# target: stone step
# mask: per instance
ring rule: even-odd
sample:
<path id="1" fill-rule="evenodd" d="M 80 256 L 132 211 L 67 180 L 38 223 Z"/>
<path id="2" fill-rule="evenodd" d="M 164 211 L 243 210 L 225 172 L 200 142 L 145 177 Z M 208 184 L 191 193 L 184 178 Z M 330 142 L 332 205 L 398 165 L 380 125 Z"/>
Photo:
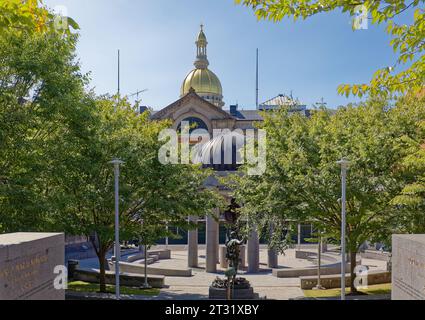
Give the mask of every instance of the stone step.
<path id="1" fill-rule="evenodd" d="M 134 261 L 131 263 L 140 264 L 144 265 L 145 263 L 145 259 L 141 259 Z M 148 258 L 147 260 L 147 264 L 149 265 L 154 263 L 156 261 L 152 258 Z"/>
<path id="2" fill-rule="evenodd" d="M 158 261 L 160 257 L 159 255 L 149 254 L 149 258 L 153 259 L 154 262 Z"/>
<path id="3" fill-rule="evenodd" d="M 74 273 L 74 280 L 82 281 L 92 283 L 99 283 L 99 269 L 77 269 Z M 124 286 L 139 287 L 143 285 L 145 279 L 143 274 L 137 274 L 124 272 L 120 272 L 120 284 Z M 164 284 L 165 277 L 160 275 L 148 275 L 148 281 L 151 286 L 155 288 L 163 288 Z M 107 284 L 115 284 L 115 275 L 114 271 L 106 271 L 105 276 Z"/>

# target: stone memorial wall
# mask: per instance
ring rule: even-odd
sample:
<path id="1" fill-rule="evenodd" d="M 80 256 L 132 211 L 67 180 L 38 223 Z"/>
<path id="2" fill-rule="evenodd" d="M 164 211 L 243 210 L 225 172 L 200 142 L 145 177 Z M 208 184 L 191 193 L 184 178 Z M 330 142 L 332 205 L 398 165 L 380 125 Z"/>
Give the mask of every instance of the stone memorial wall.
<path id="1" fill-rule="evenodd" d="M 55 266 L 64 266 L 64 234 L 60 233 L 12 233 L 0 235 L 0 300 L 63 300 L 65 297 L 65 290 L 54 288 L 54 281 L 61 273 L 54 274 Z"/>
<path id="2" fill-rule="evenodd" d="M 392 240 L 392 300 L 425 300 L 425 234 L 418 234 L 414 235 L 393 235 Z"/>

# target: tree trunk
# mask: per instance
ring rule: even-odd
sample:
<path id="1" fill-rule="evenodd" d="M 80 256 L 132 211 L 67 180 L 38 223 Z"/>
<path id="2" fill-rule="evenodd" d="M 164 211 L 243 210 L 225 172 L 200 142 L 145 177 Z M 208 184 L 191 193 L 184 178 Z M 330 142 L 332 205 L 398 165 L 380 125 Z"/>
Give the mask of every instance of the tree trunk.
<path id="1" fill-rule="evenodd" d="M 355 272 L 356 262 L 356 258 L 357 252 L 355 251 L 350 251 L 350 276 L 351 274 L 350 281 L 350 288 L 351 294 L 354 294 L 358 293 L 357 289 L 355 288 L 354 281 L 356 276 Z"/>
<path id="2" fill-rule="evenodd" d="M 99 263 L 99 282 L 100 292 L 105 293 L 106 293 L 106 278 L 105 274 L 107 263 L 106 259 L 106 255 L 108 250 L 102 243 L 96 232 L 92 238 L 91 236 L 91 242 L 95 250 Z"/>
<path id="3" fill-rule="evenodd" d="M 101 249 L 100 248 L 98 256 L 99 262 L 99 267 L 100 271 L 99 276 L 99 280 L 100 292 L 105 293 L 106 293 L 106 278 L 105 274 L 106 266 L 106 251 L 105 251 Z"/>

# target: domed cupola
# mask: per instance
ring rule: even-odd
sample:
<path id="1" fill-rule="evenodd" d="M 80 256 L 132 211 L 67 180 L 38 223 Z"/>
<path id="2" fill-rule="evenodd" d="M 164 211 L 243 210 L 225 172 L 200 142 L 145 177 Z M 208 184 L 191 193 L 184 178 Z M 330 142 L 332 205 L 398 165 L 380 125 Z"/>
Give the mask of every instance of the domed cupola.
<path id="1" fill-rule="evenodd" d="M 220 108 L 224 106 L 221 83 L 217 76 L 212 71 L 208 69 L 209 63 L 207 56 L 207 39 L 203 30 L 202 24 L 196 43 L 197 49 L 197 56 L 194 63 L 195 69 L 188 74 L 183 82 L 181 89 L 181 97 L 188 93 L 192 87 L 199 96 Z"/>

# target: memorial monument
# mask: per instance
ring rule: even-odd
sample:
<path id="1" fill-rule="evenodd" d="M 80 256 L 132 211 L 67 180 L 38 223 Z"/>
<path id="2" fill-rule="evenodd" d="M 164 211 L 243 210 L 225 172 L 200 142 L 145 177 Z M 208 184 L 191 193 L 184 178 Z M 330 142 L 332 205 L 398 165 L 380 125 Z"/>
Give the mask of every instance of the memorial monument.
<path id="1" fill-rule="evenodd" d="M 240 207 L 233 198 L 230 204 L 224 215 L 228 227 L 227 231 L 226 250 L 226 259 L 228 262 L 229 267 L 225 273 L 226 278 L 224 279 L 216 278 L 213 282 L 209 289 L 209 299 L 254 299 L 255 295 L 253 289 L 250 284 L 249 281 L 241 277 L 237 277 L 238 269 L 241 262 L 240 255 L 240 247 L 245 241 L 239 236 L 239 213 L 238 211 Z"/>
<path id="2" fill-rule="evenodd" d="M 0 300 L 65 300 L 65 289 L 59 287 L 55 288 L 55 279 L 61 276 L 61 272 L 55 273 L 55 267 L 64 265 L 64 233 L 12 233 L 0 235 Z"/>
<path id="3" fill-rule="evenodd" d="M 413 234 L 409 235 L 393 235 L 392 240 L 392 300 L 425 300 L 425 234 Z"/>

